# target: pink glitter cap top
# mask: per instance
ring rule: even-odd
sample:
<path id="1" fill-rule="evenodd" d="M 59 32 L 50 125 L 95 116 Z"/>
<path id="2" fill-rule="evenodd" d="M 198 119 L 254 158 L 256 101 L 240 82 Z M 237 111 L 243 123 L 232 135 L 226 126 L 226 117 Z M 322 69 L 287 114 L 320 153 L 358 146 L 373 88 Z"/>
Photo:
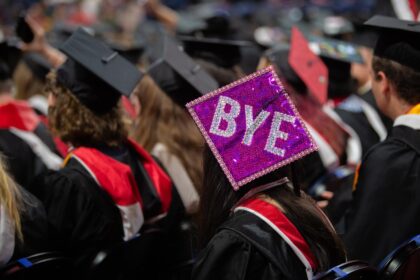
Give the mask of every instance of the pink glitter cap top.
<path id="1" fill-rule="evenodd" d="M 186 105 L 189 111 L 223 170 L 235 190 L 255 179 L 303 157 L 308 154 L 317 150 L 317 148 L 294 105 L 285 91 L 274 70 L 271 66 L 203 96 L 191 102 Z"/>

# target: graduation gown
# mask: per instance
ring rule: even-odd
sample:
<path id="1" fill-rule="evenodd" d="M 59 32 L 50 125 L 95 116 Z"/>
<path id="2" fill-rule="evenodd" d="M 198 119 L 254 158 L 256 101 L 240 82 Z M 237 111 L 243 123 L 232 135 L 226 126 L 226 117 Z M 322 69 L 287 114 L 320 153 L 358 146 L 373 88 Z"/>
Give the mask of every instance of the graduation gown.
<path id="1" fill-rule="evenodd" d="M 32 185 L 31 190 L 39 197 L 46 207 L 51 234 L 51 242 L 55 248 L 68 254 L 76 260 L 76 265 L 83 269 L 91 261 L 91 257 L 101 249 L 109 248 L 133 237 L 141 231 L 157 229 L 167 233 L 180 222 L 179 218 L 182 214 L 181 201 L 174 188 L 170 179 L 151 157 L 140 147 L 128 139 L 125 145 L 115 148 L 100 146 L 94 148 L 80 147 L 71 152 L 65 162 L 65 167 L 58 171 L 42 176 Z"/>
<path id="2" fill-rule="evenodd" d="M 201 254 L 195 266 L 192 279 L 196 280 L 215 279 L 221 280 L 226 279 L 310 279 L 316 269 L 316 261 L 310 250 L 308 245 L 297 229 L 278 208 L 260 199 L 252 199 L 236 209 L 235 213 L 222 225 Z"/>
<path id="3" fill-rule="evenodd" d="M 335 107 L 335 111 L 343 121 L 355 131 L 359 138 L 363 155 L 374 145 L 386 137 L 387 131 L 377 111 L 373 107 L 358 96 L 352 94 Z"/>
<path id="4" fill-rule="evenodd" d="M 420 205 L 419 201 L 420 193 L 420 115 L 404 115 L 396 119 L 391 133 L 386 140 L 372 148 L 364 157 L 361 165 L 353 201 L 346 223 L 347 231 L 344 238 L 350 257 L 367 261 L 376 266 L 383 258 L 400 244 L 420 232 L 420 225 L 417 221 L 420 214 Z"/>
<path id="5" fill-rule="evenodd" d="M 22 101 L 11 101 L 0 105 L 0 152 L 3 154 L 10 173 L 17 183 L 26 188 L 34 179 L 38 175 L 50 169 L 55 170 L 59 168 L 62 161 L 56 148 L 53 140 L 49 132 L 46 127 L 28 104 Z"/>

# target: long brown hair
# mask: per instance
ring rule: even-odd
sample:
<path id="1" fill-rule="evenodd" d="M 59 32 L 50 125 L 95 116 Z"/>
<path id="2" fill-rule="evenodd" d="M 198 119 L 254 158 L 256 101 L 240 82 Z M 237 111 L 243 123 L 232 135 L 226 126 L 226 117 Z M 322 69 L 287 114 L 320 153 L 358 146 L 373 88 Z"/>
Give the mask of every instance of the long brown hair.
<path id="1" fill-rule="evenodd" d="M 95 146 L 99 144 L 105 144 L 111 146 L 119 146 L 127 137 L 128 133 L 120 107 L 116 106 L 109 112 L 102 115 L 98 115 L 94 113 L 86 107 L 66 88 L 56 82 L 56 72 L 51 72 L 47 77 L 46 91 L 56 96 L 56 104 L 49 107 L 48 118 L 50 127 L 53 133 L 59 137 L 65 142 L 71 143 L 74 147 L 85 146 Z"/>
<path id="2" fill-rule="evenodd" d="M 300 191 L 299 184 L 300 162 L 298 161 L 259 178 L 244 186 L 237 192 L 234 191 L 210 149 L 206 146 L 204 153 L 204 181 L 199 214 L 200 218 L 200 235 L 202 245 L 205 245 L 216 232 L 218 227 L 229 218 L 232 208 L 246 192 L 255 187 L 287 177 L 291 180 L 293 186 L 293 190 L 287 187 L 278 186 L 263 193 L 268 196 L 280 204 L 285 214 L 296 226 L 309 245 L 318 262 L 319 271 L 325 270 L 333 266 L 345 261 L 345 257 L 344 246 L 325 216 L 321 214 L 314 201 L 307 195 Z"/>
<path id="3" fill-rule="evenodd" d="M 182 163 L 196 188 L 200 189 L 202 178 L 202 149 L 204 141 L 193 121 L 186 109 L 177 104 L 164 93 L 149 76 L 144 76 L 139 85 L 134 92 L 135 96 L 139 99 L 141 105 L 141 110 L 133 130 L 133 136 L 146 150 L 151 151 L 156 144 L 160 142 L 168 148 L 170 153 L 178 157 Z"/>

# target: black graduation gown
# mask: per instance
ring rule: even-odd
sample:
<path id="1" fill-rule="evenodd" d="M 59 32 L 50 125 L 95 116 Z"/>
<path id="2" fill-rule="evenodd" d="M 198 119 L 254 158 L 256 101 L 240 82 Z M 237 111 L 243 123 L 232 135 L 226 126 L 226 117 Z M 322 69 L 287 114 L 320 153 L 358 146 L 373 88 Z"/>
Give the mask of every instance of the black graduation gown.
<path id="1" fill-rule="evenodd" d="M 373 147 L 362 160 L 357 187 L 354 193 L 354 200 L 347 218 L 347 231 L 344 238 L 350 257 L 364 260 L 376 265 L 389 253 L 401 243 L 415 235 L 420 233 L 420 223 L 417 222 L 420 215 L 420 130 L 401 125 L 393 127 L 391 134 L 385 141 Z"/>
<path id="2" fill-rule="evenodd" d="M 268 279 L 307 279 L 304 266 L 286 242 L 267 224 L 255 215 L 245 211 L 237 211 L 219 229 L 217 233 L 201 253 L 198 260 L 195 265 L 192 277 L 193 280 L 207 280 L 214 279 L 221 280 L 226 279 L 244 280 L 257 279 L 261 280 Z"/>
<path id="3" fill-rule="evenodd" d="M 121 216 L 117 207 L 108 195 L 94 180 L 82 165 L 76 159 L 70 159 L 65 168 L 58 171 L 51 171 L 42 176 L 38 177 L 31 186 L 30 191 L 36 195 L 43 203 L 46 209 L 49 227 L 50 237 L 50 243 L 53 249 L 67 253 L 71 257 L 78 257 L 85 255 L 89 257 L 100 249 L 112 244 L 115 244 L 123 240 L 123 232 Z M 81 262 L 86 260 L 82 257 Z"/>
<path id="4" fill-rule="evenodd" d="M 64 168 L 56 172 L 51 172 L 41 177 L 32 185 L 31 189 L 44 203 L 47 211 L 51 235 L 51 244 L 58 250 L 65 252 L 76 261 L 76 265 L 83 274 L 93 255 L 102 249 L 112 248 L 115 244 L 121 244 L 124 238 L 123 223 L 119 209 L 108 193 L 94 180 L 92 176 L 79 161 L 71 157 Z M 179 231 L 180 227 L 180 218 L 184 214 L 181 200 L 174 187 L 172 187 L 172 201 L 166 217 L 153 224 L 142 225 L 141 231 L 163 230 L 163 238 L 156 247 L 162 250 L 159 261 L 164 264 L 161 268 L 168 271 L 168 266 L 174 266 L 179 263 L 191 259 L 190 248 L 178 241 L 184 241 L 183 233 Z M 117 148 L 97 147 L 102 153 L 118 161 L 130 166 L 143 200 L 142 210 L 146 220 L 157 214 L 157 210 L 161 204 L 151 183 L 150 179 L 138 159 L 139 155 L 127 146 Z M 167 274 L 163 279 L 167 279 L 172 274 Z"/>
<path id="5" fill-rule="evenodd" d="M 22 101 L 11 100 L 0 104 L 0 152 L 4 155 L 5 161 L 10 173 L 17 183 L 24 187 L 28 187 L 36 176 L 45 172 L 50 168 L 55 169 L 59 168 L 62 161 L 53 139 L 47 128 L 41 121 L 41 120 L 27 102 Z"/>
<path id="6" fill-rule="evenodd" d="M 3 155 L 10 174 L 18 184 L 24 187 L 29 186 L 36 176 L 48 171 L 48 168 L 43 160 L 38 156 L 34 152 L 30 145 L 13 133 L 8 129 L 0 129 L 0 151 Z M 43 123 L 40 123 L 33 132 L 55 155 L 59 156 L 59 153 L 56 148 L 49 131 Z"/>
<path id="7" fill-rule="evenodd" d="M 48 237 L 48 229 L 47 216 L 43 205 L 37 198 L 21 187 L 21 191 L 24 199 L 24 203 L 21 207 L 21 222 L 22 226 L 23 242 L 19 241 L 16 235 L 15 240 L 15 246 L 13 255 L 11 261 L 37 253 L 49 250 L 50 249 Z"/>

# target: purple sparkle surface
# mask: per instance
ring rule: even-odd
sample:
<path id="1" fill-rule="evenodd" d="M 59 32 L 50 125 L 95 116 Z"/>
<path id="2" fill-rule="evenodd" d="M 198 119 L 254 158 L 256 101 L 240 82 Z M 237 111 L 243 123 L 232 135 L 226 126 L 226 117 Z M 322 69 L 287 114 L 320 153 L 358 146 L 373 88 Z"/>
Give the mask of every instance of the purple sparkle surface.
<path id="1" fill-rule="evenodd" d="M 187 104 L 188 109 L 196 122 L 215 156 L 235 190 L 241 186 L 251 181 L 302 157 L 317 149 L 313 141 L 294 106 L 284 90 L 272 67 L 269 67 L 234 83 L 202 97 Z M 235 118 L 236 129 L 232 136 L 225 137 L 214 134 L 210 130 L 220 96 L 228 97 L 240 103 L 240 114 Z M 287 139 L 276 138 L 275 147 L 282 149 L 286 152 L 281 156 L 271 153 L 265 149 L 270 133 L 274 112 L 278 112 L 296 117 L 294 123 L 282 121 L 279 130 L 288 134 Z M 243 140 L 247 128 L 246 123 L 245 105 L 252 106 L 254 120 L 262 110 L 269 112 L 270 114 L 254 133 L 250 146 L 244 144 Z M 223 119 L 219 126 L 220 129 L 226 129 L 227 121 Z M 224 109 L 225 114 L 230 112 L 231 106 L 227 105 Z"/>

